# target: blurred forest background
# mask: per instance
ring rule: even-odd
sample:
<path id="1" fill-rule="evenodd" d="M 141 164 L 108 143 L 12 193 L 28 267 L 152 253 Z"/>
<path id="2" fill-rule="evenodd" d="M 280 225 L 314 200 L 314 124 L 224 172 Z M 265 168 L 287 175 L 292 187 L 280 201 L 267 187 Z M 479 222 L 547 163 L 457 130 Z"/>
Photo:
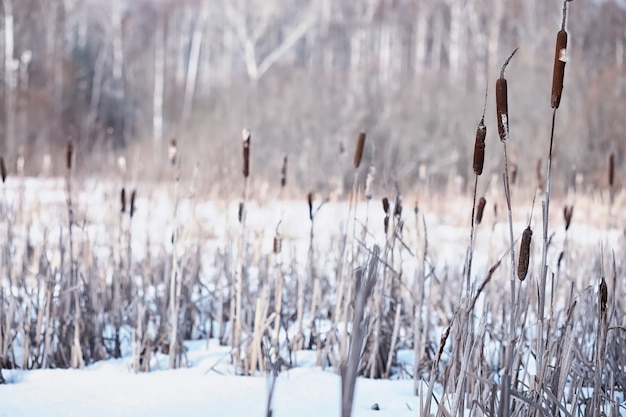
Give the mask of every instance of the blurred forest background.
<path id="1" fill-rule="evenodd" d="M 214 192 L 227 192 L 240 177 L 241 128 L 252 129 L 252 174 L 258 185 L 278 183 L 283 154 L 289 155 L 289 185 L 293 193 L 310 189 L 330 191 L 350 175 L 351 157 L 359 131 L 368 133 L 364 163 L 376 167 L 376 181 L 384 187 L 414 188 L 422 182 L 437 187 L 453 182 L 462 186 L 469 183 L 474 135 L 482 110 L 486 85 L 490 88 L 487 106 L 487 174 L 499 175 L 501 148 L 496 134 L 493 87 L 503 61 L 515 47 L 521 47 L 508 69 L 512 160 L 518 165 L 518 182 L 537 186 L 537 168 L 547 151 L 551 116 L 550 93 L 555 36 L 561 24 L 562 0 L 272 0 L 1 0 L 0 75 L 0 151 L 13 171 L 21 154 L 27 175 L 62 173 L 62 150 L 68 137 L 77 145 L 79 169 L 86 173 L 108 173 L 119 155 L 126 155 L 136 174 L 160 176 L 162 157 L 171 139 L 176 138 L 187 172 L 199 162 L 204 185 Z M 564 95 L 557 121 L 554 175 L 560 186 L 594 187 L 605 180 L 607 154 L 615 152 L 618 171 L 623 166 L 626 133 L 624 62 L 626 31 L 626 2 L 622 0 L 573 1 L 569 8 L 568 30 L 570 37 Z M 329 184 L 330 173 L 340 180 L 338 184 Z M 337 160 L 346 157 L 343 167 Z"/>

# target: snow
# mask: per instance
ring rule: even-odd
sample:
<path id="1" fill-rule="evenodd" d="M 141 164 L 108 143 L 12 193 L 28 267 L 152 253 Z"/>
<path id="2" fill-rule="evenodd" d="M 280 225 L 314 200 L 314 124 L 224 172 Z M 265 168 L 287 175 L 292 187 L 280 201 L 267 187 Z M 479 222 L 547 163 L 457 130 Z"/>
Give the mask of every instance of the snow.
<path id="1" fill-rule="evenodd" d="M 131 358 L 101 361 L 82 370 L 64 370 L 2 371 L 9 384 L 0 386 L 0 417 L 29 416 L 62 417 L 83 416 L 132 416 L 136 417 L 185 416 L 264 416 L 270 379 L 264 375 L 245 377 L 233 375 L 228 348 L 220 346 L 212 340 L 207 348 L 206 341 L 186 342 L 188 368 L 167 371 L 167 356 L 158 355 L 161 370 L 136 374 L 131 371 Z M 307 360 L 310 352 L 297 352 L 303 356 L 299 361 L 299 367 L 283 372 L 278 376 L 273 404 L 273 416 L 319 416 L 338 415 L 340 410 L 340 377 L 331 371 L 312 366 L 313 360 Z M 419 398 L 413 395 L 413 380 L 376 380 L 358 379 L 353 416 L 391 416 L 414 415 L 419 406 Z M 379 405 L 380 411 L 371 410 L 375 403 Z"/>

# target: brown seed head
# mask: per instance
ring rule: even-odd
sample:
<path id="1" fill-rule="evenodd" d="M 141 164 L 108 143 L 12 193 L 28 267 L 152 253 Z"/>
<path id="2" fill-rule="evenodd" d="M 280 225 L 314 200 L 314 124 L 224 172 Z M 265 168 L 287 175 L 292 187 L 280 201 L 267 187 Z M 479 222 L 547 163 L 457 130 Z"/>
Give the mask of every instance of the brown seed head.
<path id="1" fill-rule="evenodd" d="M 504 144 L 508 139 L 509 134 L 508 115 L 507 83 L 505 78 L 499 78 L 496 83 L 496 96 L 497 116 L 498 132 L 501 140 Z"/>
<path id="2" fill-rule="evenodd" d="M 390 208 L 389 201 L 387 197 L 384 197 L 382 200 L 383 209 L 386 215 L 387 214 L 388 216 Z"/>
<path id="3" fill-rule="evenodd" d="M 485 141 L 487 131 L 486 127 L 484 123 L 484 116 L 479 122 L 476 134 L 475 143 L 473 162 L 473 170 L 476 175 L 482 175 L 484 163 Z"/>
<path id="4" fill-rule="evenodd" d="M 129 214 L 132 219 L 136 211 L 136 203 L 135 205 L 136 199 L 136 189 L 135 189 L 131 192 L 130 203 L 130 210 Z"/>
<path id="5" fill-rule="evenodd" d="M 274 237 L 273 244 L 273 253 L 276 254 L 280 253 L 281 251 L 282 243 L 282 239 L 281 237 L 277 232 Z"/>
<path id="6" fill-rule="evenodd" d="M 530 248 L 532 236 L 532 231 L 529 225 L 524 231 L 522 237 L 520 248 L 520 252 L 518 266 L 518 277 L 520 281 L 524 281 L 528 272 L 529 264 Z"/>
<path id="7" fill-rule="evenodd" d="M 248 178 L 249 174 L 250 147 L 251 133 L 249 129 L 243 129 L 242 133 L 243 143 L 243 174 L 244 178 Z"/>
<path id="8" fill-rule="evenodd" d="M 361 132 L 358 137 L 357 146 L 355 151 L 354 160 L 354 168 L 357 169 L 359 168 L 362 158 L 364 147 L 364 146 L 366 135 L 364 132 Z"/>
<path id="9" fill-rule="evenodd" d="M 477 209 L 476 218 L 476 224 L 480 224 L 482 220 L 485 206 L 486 206 L 486 199 L 482 196 L 479 200 Z"/>
<path id="10" fill-rule="evenodd" d="M 5 162 L 3 157 L 0 157 L 0 172 L 2 183 L 4 184 L 6 180 L 7 174 L 7 172 Z"/>
<path id="11" fill-rule="evenodd" d="M 573 214 L 573 210 L 574 206 L 572 205 L 570 206 L 565 206 L 563 211 L 565 224 L 565 228 L 566 232 L 569 229 L 571 222 Z"/>
<path id="12" fill-rule="evenodd" d="M 402 199 L 400 195 L 398 194 L 396 197 L 394 211 L 394 216 L 398 218 L 400 218 L 402 214 Z"/>
<path id="13" fill-rule="evenodd" d="M 608 292 L 607 286 L 604 278 L 603 276 L 600 284 L 599 291 L 600 310 L 602 315 L 606 315 L 607 310 Z"/>
<path id="14" fill-rule="evenodd" d="M 243 222 L 244 207 L 244 203 L 242 202 L 240 202 L 238 206 L 238 220 L 240 224 Z"/>
<path id="15" fill-rule="evenodd" d="M 609 155 L 608 174 L 608 183 L 611 188 L 614 186 L 615 172 L 615 155 L 616 154 L 612 153 Z"/>
<path id="16" fill-rule="evenodd" d="M 309 217 L 312 222 L 313 218 L 313 192 L 309 192 L 307 196 L 307 200 L 309 213 Z"/>
<path id="17" fill-rule="evenodd" d="M 287 178 L 287 171 L 288 157 L 286 154 L 283 156 L 283 160 L 281 168 L 281 188 L 283 188 L 286 186 Z"/>
<path id="18" fill-rule="evenodd" d="M 509 124 L 508 103 L 507 82 L 504 76 L 506 67 L 519 48 L 516 48 L 507 59 L 501 68 L 500 77 L 496 82 L 496 105 L 497 115 L 498 131 L 500 139 L 503 143 L 507 143 L 509 136 Z"/>
<path id="19" fill-rule="evenodd" d="M 121 191 L 121 213 L 125 213 L 126 209 L 126 193 L 125 188 L 122 188 Z"/>
<path id="20" fill-rule="evenodd" d="M 73 147 L 71 139 L 70 138 L 67 142 L 66 147 L 66 166 L 68 170 L 71 170 L 72 165 Z"/>
<path id="21" fill-rule="evenodd" d="M 563 87 L 565 65 L 567 61 L 567 33 L 563 28 L 557 33 L 555 55 L 553 69 L 553 75 L 551 95 L 551 107 L 557 110 L 560 104 Z"/>

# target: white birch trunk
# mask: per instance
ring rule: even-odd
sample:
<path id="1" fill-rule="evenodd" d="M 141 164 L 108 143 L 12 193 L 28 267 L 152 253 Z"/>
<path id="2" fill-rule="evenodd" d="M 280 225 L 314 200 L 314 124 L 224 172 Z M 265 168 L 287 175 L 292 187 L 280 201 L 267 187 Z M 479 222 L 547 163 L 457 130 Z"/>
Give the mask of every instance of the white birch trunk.
<path id="1" fill-rule="evenodd" d="M 160 21 L 157 25 L 155 33 L 154 69 L 153 102 L 153 140 L 155 144 L 161 145 L 163 138 L 164 112 L 165 62 L 165 33 L 164 26 Z"/>
<path id="2" fill-rule="evenodd" d="M 14 57 L 14 20 L 12 0 L 3 0 L 4 14 L 4 30 L 5 62 L 4 66 L 5 74 L 5 108 L 6 116 L 5 145 L 5 150 L 9 155 L 13 155 L 15 151 L 15 113 L 16 109 L 15 102 L 16 97 L 15 92 L 17 84 L 17 73 L 19 64 Z"/>
<path id="3" fill-rule="evenodd" d="M 186 75 L 184 96 L 183 100 L 182 121 L 184 125 L 189 119 L 191 114 L 199 64 L 200 55 L 203 39 L 204 28 L 208 17 L 208 6 L 202 6 L 200 13 L 200 15 L 197 20 L 191 40 L 191 43 Z"/>

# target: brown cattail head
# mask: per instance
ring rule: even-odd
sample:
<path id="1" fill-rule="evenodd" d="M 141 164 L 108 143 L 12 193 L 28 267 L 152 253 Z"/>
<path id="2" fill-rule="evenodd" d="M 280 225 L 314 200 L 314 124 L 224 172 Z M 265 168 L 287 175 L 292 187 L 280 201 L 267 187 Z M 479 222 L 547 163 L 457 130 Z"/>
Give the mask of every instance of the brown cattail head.
<path id="1" fill-rule="evenodd" d="M 357 169 L 359 168 L 362 158 L 364 147 L 366 135 L 364 132 L 361 132 L 358 137 L 357 146 L 354 156 L 354 168 Z"/>
<path id="2" fill-rule="evenodd" d="M 175 138 L 171 138 L 170 141 L 168 149 L 168 158 L 169 160 L 171 165 L 175 165 L 176 161 L 177 153 L 177 142 Z"/>
<path id="3" fill-rule="evenodd" d="M 551 95 L 551 107 L 557 110 L 560 104 L 563 87 L 565 65 L 567 61 L 567 32 L 562 28 L 557 34 L 553 71 L 553 75 Z"/>
<path id="4" fill-rule="evenodd" d="M 480 224 L 482 220 L 486 203 L 486 199 L 482 196 L 479 200 L 477 208 L 476 219 L 476 224 Z"/>
<path id="5" fill-rule="evenodd" d="M 0 157 L 0 172 L 2 183 L 4 184 L 6 180 L 7 174 L 7 172 L 5 162 L 3 157 Z"/>
<path id="6" fill-rule="evenodd" d="M 599 293 L 600 311 L 603 316 L 605 316 L 607 311 L 608 291 L 606 283 L 604 277 L 602 277 L 602 278 L 599 289 Z"/>
<path id="7" fill-rule="evenodd" d="M 500 139 L 504 144 L 509 140 L 509 124 L 508 103 L 507 82 L 504 76 L 506 67 L 519 48 L 516 48 L 507 59 L 501 68 L 500 77 L 496 82 L 496 105 L 497 115 L 498 131 Z"/>
<path id="8" fill-rule="evenodd" d="M 288 157 L 286 154 L 283 156 L 283 160 L 281 168 L 281 188 L 283 188 L 286 186 L 287 178 L 287 171 Z"/>
<path id="9" fill-rule="evenodd" d="M 136 199 L 136 189 L 135 189 L 131 192 L 130 201 L 130 209 L 129 214 L 132 219 L 136 211 L 136 203 L 135 205 Z"/>
<path id="10" fill-rule="evenodd" d="M 532 231 L 529 225 L 524 231 L 522 237 L 520 248 L 520 252 L 518 266 L 518 277 L 520 281 L 524 281 L 526 277 L 528 270 L 529 266 L 530 248 L 532 236 Z"/>
<path id="11" fill-rule="evenodd" d="M 66 147 L 66 166 L 68 170 L 71 170 L 72 164 L 73 149 L 73 145 L 71 140 L 70 138 L 67 142 Z"/>
<path id="12" fill-rule="evenodd" d="M 126 209 L 126 193 L 125 188 L 122 188 L 121 191 L 121 213 L 125 213 Z"/>
<path id="13" fill-rule="evenodd" d="M 615 155 L 616 154 L 612 153 L 609 155 L 608 174 L 608 183 L 611 188 L 614 186 L 614 181 L 615 161 Z"/>
<path id="14" fill-rule="evenodd" d="M 572 205 L 570 206 L 565 206 L 563 211 L 565 223 L 565 228 L 566 232 L 569 229 L 571 222 L 573 214 L 573 210 L 574 206 Z"/>
<path id="15" fill-rule="evenodd" d="M 394 211 L 394 216 L 398 218 L 400 218 L 402 214 L 402 198 L 399 193 L 396 197 Z"/>
<path id="16" fill-rule="evenodd" d="M 482 175 L 484 163 L 485 141 L 487 131 L 486 127 L 484 123 L 484 116 L 479 122 L 476 134 L 475 143 L 473 163 L 473 170 L 476 175 Z"/>
<path id="17" fill-rule="evenodd" d="M 382 200 L 383 209 L 386 215 L 389 215 L 390 205 L 389 206 L 389 201 L 387 197 L 384 197 Z"/>
<path id="18" fill-rule="evenodd" d="M 244 178 L 248 178 L 249 174 L 249 169 L 250 147 L 251 133 L 249 129 L 245 128 L 242 132 L 243 146 L 243 174 Z"/>
<path id="19" fill-rule="evenodd" d="M 313 192 L 309 192 L 307 196 L 307 200 L 309 213 L 309 217 L 312 222 L 313 218 Z"/>
<path id="20" fill-rule="evenodd" d="M 499 78 L 496 83 L 496 95 L 497 117 L 498 131 L 500 139 L 503 143 L 507 142 L 509 134 L 508 115 L 507 81 L 503 78 Z"/>
<path id="21" fill-rule="evenodd" d="M 241 224 L 243 221 L 244 207 L 244 203 L 242 202 L 240 202 L 238 206 L 238 222 Z"/>
<path id="22" fill-rule="evenodd" d="M 276 233 L 274 237 L 273 244 L 273 253 L 275 254 L 279 254 L 281 251 L 282 243 L 282 239 L 279 233 Z"/>

